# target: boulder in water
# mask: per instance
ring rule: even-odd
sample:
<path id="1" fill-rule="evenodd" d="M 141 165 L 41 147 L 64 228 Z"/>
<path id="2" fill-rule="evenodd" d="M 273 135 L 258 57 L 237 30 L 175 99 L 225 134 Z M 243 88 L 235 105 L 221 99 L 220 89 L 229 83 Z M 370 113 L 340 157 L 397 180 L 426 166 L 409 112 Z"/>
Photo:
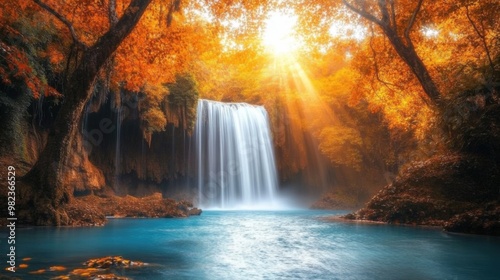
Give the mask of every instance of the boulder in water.
<path id="1" fill-rule="evenodd" d="M 197 208 L 192 208 L 188 210 L 188 216 L 192 216 L 199 215 L 197 216 L 201 215 L 202 211 L 201 209 Z"/>

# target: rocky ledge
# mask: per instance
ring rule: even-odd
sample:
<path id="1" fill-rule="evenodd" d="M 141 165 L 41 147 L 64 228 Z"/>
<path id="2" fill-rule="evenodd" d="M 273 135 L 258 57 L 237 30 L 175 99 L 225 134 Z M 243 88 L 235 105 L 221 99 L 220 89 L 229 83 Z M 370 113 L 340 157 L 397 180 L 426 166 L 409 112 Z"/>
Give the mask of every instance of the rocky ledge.
<path id="1" fill-rule="evenodd" d="M 103 225 L 106 221 L 106 217 L 123 218 L 129 217 L 134 218 L 163 218 L 186 217 L 201 214 L 201 209 L 194 208 L 192 203 L 184 200 L 178 201 L 167 198 L 163 198 L 160 193 L 156 193 L 146 197 L 139 198 L 127 195 L 123 197 L 113 195 L 103 197 L 94 195 L 90 195 L 79 197 L 75 197 L 69 204 L 65 206 L 65 212 L 71 217 L 73 222 L 68 225 L 72 226 Z"/>
<path id="2" fill-rule="evenodd" d="M 356 212 L 344 216 L 345 219 L 375 221 L 398 224 L 441 226 L 446 230 L 452 232 L 492 235 L 500 236 L 500 171 L 496 164 L 477 157 L 458 155 L 447 155 L 445 156 L 437 156 L 425 161 L 415 163 L 403 171 L 393 183 L 386 186 L 378 193 L 361 209 Z"/>

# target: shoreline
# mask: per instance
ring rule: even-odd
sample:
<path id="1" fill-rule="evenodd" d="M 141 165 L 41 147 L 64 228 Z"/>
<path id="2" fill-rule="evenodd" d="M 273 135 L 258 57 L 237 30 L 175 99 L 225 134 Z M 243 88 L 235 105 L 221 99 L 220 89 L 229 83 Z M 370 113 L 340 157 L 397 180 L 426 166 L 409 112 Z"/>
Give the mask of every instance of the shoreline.
<path id="1" fill-rule="evenodd" d="M 353 219 L 346 219 L 339 215 L 334 215 L 336 216 L 322 217 L 318 219 L 320 219 L 327 222 L 335 222 L 350 223 L 357 224 L 378 225 L 399 226 L 420 228 L 437 229 L 441 229 L 443 232 L 450 233 L 452 232 L 445 231 L 442 226 L 423 225 L 415 224 L 395 223 L 391 223 L 380 221 L 367 220 Z"/>

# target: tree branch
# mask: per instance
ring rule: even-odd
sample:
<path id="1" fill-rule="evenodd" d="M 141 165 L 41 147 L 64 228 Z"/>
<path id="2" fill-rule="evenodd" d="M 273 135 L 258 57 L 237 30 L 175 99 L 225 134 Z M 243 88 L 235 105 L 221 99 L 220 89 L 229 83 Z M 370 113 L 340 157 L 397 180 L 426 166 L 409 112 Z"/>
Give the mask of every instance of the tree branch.
<path id="1" fill-rule="evenodd" d="M 373 38 L 375 37 L 373 28 L 373 24 L 370 28 L 371 30 L 371 35 L 369 43 L 370 48 L 372 52 L 374 68 L 375 72 L 375 76 L 378 81 L 384 85 L 390 90 L 395 91 L 392 87 L 400 88 L 400 87 L 392 83 L 383 80 L 380 76 L 380 72 L 379 67 L 377 61 L 377 54 L 375 49 L 373 45 Z"/>
<path id="2" fill-rule="evenodd" d="M 471 17 L 470 14 L 468 5 L 465 5 L 467 19 L 468 19 L 474 30 L 480 38 L 483 44 L 489 63 L 490 68 L 493 70 L 493 74 L 495 71 L 494 62 L 493 62 L 488 45 L 486 41 L 486 38 L 485 33 L 482 33 L 477 26 Z M 485 31 L 483 26 L 483 32 Z"/>
<path id="3" fill-rule="evenodd" d="M 118 21 L 118 16 L 116 10 L 116 0 L 109 0 L 108 13 L 110 27 L 113 27 Z"/>
<path id="4" fill-rule="evenodd" d="M 171 0 L 171 2 L 168 9 L 167 18 L 167 26 L 168 28 L 171 24 L 173 19 L 173 15 L 175 11 L 176 12 L 180 11 L 181 0 Z"/>
<path id="5" fill-rule="evenodd" d="M 354 12 L 358 14 L 368 20 L 382 27 L 384 26 L 382 21 L 366 11 L 366 10 L 357 8 L 346 0 L 342 0 L 343 4 L 348 8 Z"/>
<path id="6" fill-rule="evenodd" d="M 423 1 L 424 0 L 419 0 L 417 6 L 413 12 L 409 22 L 404 32 L 405 41 L 406 40 L 408 45 L 412 45 L 412 42 L 410 36 L 411 29 L 413 28 L 416 18 L 421 8 Z"/>
<path id="7" fill-rule="evenodd" d="M 96 71 L 102 66 L 105 61 L 109 59 L 109 58 L 122 42 L 134 28 L 139 21 L 147 7 L 148 7 L 152 0 L 132 0 L 118 21 L 89 48 L 85 53 L 86 59 L 95 62 L 94 66 Z"/>
<path id="8" fill-rule="evenodd" d="M 36 4 L 54 16 L 62 22 L 69 30 L 71 34 L 73 41 L 75 44 L 83 49 L 87 49 L 89 47 L 88 46 L 79 40 L 74 29 L 72 24 L 62 15 L 60 14 L 51 7 L 44 3 L 39 0 L 33 0 Z"/>
<path id="9" fill-rule="evenodd" d="M 387 8 L 387 5 L 386 0 L 378 0 L 378 5 L 380 10 L 382 14 L 382 18 L 381 20 L 385 25 L 390 26 L 391 24 L 391 22 Z"/>
<path id="10" fill-rule="evenodd" d="M 389 2 L 391 10 L 391 21 L 393 28 L 397 33 L 397 25 L 396 20 L 395 5 L 394 0 L 389 0 Z"/>

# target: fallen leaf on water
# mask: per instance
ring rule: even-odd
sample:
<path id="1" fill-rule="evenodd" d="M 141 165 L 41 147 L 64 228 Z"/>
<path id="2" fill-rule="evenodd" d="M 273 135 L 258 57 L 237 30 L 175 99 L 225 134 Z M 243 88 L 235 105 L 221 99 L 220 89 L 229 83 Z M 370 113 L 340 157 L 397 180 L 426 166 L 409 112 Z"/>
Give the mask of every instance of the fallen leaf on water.
<path id="1" fill-rule="evenodd" d="M 31 274 L 41 274 L 45 272 L 47 270 L 43 269 L 39 269 L 39 270 L 28 272 Z"/>
<path id="2" fill-rule="evenodd" d="M 67 269 L 63 266 L 52 266 L 48 269 L 51 271 L 63 271 Z"/>

